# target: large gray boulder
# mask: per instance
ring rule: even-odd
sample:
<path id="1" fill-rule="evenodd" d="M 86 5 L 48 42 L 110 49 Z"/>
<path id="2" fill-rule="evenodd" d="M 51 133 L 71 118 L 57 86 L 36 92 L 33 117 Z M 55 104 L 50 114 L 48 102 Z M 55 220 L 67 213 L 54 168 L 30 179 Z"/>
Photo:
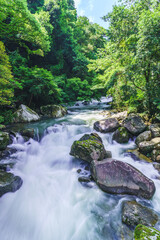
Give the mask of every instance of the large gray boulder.
<path id="1" fill-rule="evenodd" d="M 135 201 L 125 201 L 122 206 L 122 222 L 130 226 L 136 226 L 139 224 L 145 224 L 143 225 L 154 227 L 158 220 L 158 215 L 156 214 L 150 209 L 140 204 Z"/>
<path id="2" fill-rule="evenodd" d="M 0 132 L 0 151 L 5 150 L 6 149 L 8 144 L 9 144 L 9 134 L 6 132 Z"/>
<path id="3" fill-rule="evenodd" d="M 154 138 L 150 141 L 148 141 L 140 142 L 138 146 L 140 151 L 141 152 L 145 154 L 152 152 L 154 149 L 159 149 L 160 141 L 160 137 L 156 137 L 158 138 Z"/>
<path id="4" fill-rule="evenodd" d="M 34 111 L 25 105 L 21 104 L 19 107 L 19 108 L 13 115 L 13 123 L 25 123 L 29 122 L 36 121 L 40 120 L 40 118 L 38 114 Z"/>
<path id="5" fill-rule="evenodd" d="M 90 163 L 91 161 L 95 160 L 100 161 L 107 157 L 110 157 L 111 155 L 109 151 L 108 153 L 105 149 L 101 139 L 98 134 L 94 134 L 94 133 L 92 134 L 85 134 L 81 139 L 80 137 L 79 141 L 74 141 L 73 146 L 72 144 L 70 155 L 71 155 L 79 159 L 81 159 Z"/>
<path id="6" fill-rule="evenodd" d="M 11 173 L 10 173 L 0 170 L 0 197 L 6 193 L 10 192 L 14 192 L 18 190 L 21 186 L 23 182 L 21 178 L 19 176 L 15 176 Z"/>
<path id="7" fill-rule="evenodd" d="M 119 143 L 127 143 L 129 141 L 130 135 L 126 128 L 122 127 L 120 127 L 114 132 L 113 137 L 112 139 Z"/>
<path id="8" fill-rule="evenodd" d="M 151 124 L 149 127 L 150 131 L 151 129 L 152 135 L 153 138 L 160 137 L 160 124 Z"/>
<path id="9" fill-rule="evenodd" d="M 152 137 L 151 131 L 146 131 L 137 136 L 136 141 L 135 140 L 136 145 L 139 145 L 140 142 L 146 141 L 150 141 Z"/>
<path id="10" fill-rule="evenodd" d="M 136 136 L 143 132 L 143 130 L 144 132 L 147 126 L 144 123 L 141 117 L 137 115 L 133 114 L 131 114 L 123 121 L 123 125 L 132 135 Z"/>
<path id="11" fill-rule="evenodd" d="M 107 119 L 101 120 L 94 123 L 94 128 L 95 130 L 100 132 L 103 133 L 113 132 L 118 129 L 118 128 L 120 125 L 118 121 L 114 118 L 109 118 Z"/>
<path id="12" fill-rule="evenodd" d="M 63 107 L 60 105 L 47 105 L 45 106 L 41 106 L 40 109 L 42 114 L 47 117 L 60 118 L 66 115 L 67 113 L 67 109 Z"/>
<path id="13" fill-rule="evenodd" d="M 148 199 L 152 198 L 155 192 L 155 186 L 153 181 L 148 178 L 135 168 L 129 164 L 121 161 L 119 161 L 112 159 L 106 159 L 100 162 L 96 161 L 92 161 L 91 164 L 91 173 L 98 186 L 104 191 L 109 193 L 118 194 L 129 194 L 134 195 Z"/>

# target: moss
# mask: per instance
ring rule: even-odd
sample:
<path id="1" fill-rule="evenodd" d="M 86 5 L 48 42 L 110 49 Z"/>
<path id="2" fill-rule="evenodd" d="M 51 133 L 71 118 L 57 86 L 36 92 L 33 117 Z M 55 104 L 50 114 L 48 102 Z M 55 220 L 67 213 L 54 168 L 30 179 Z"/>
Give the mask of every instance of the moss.
<path id="1" fill-rule="evenodd" d="M 7 146 L 9 143 L 9 134 L 5 132 L 0 132 L 0 150 L 5 150 Z"/>
<path id="2" fill-rule="evenodd" d="M 153 240 L 153 236 L 154 238 L 154 240 L 160 240 L 160 232 L 154 228 L 150 227 L 146 227 L 146 226 L 139 224 L 136 228 L 134 234 L 134 239 L 137 240 Z"/>

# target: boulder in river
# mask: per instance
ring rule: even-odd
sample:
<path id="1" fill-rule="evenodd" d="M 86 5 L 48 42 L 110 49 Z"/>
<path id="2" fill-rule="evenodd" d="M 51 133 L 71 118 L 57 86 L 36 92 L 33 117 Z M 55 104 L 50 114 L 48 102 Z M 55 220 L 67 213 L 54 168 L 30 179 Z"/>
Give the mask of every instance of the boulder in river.
<path id="1" fill-rule="evenodd" d="M 140 142 L 146 141 L 150 141 L 152 137 L 151 131 L 146 131 L 137 136 L 136 141 L 135 140 L 136 145 L 139 145 Z"/>
<path id="2" fill-rule="evenodd" d="M 6 149 L 8 144 L 9 144 L 9 139 L 10 141 L 9 136 L 10 135 L 6 132 L 0 132 L 0 151 L 5 150 Z"/>
<path id="3" fill-rule="evenodd" d="M 60 118 L 66 115 L 67 114 L 67 110 L 66 108 L 61 106 L 62 105 L 48 105 L 44 106 L 41 106 L 40 109 L 42 114 L 47 117 Z"/>
<path id="4" fill-rule="evenodd" d="M 0 170 L 0 197 L 6 193 L 10 192 L 14 192 L 18 190 L 21 186 L 23 182 L 21 178 L 19 176 L 15 176 L 11 173 L 10 173 Z"/>
<path id="5" fill-rule="evenodd" d="M 136 136 L 143 132 L 143 130 L 144 132 L 147 126 L 144 123 L 141 117 L 137 115 L 133 114 L 131 114 L 123 121 L 123 125 L 132 135 Z"/>
<path id="6" fill-rule="evenodd" d="M 152 135 L 153 138 L 160 137 L 160 124 L 156 123 L 158 124 L 151 124 L 149 127 L 150 131 L 151 129 Z"/>
<path id="7" fill-rule="evenodd" d="M 20 130 L 20 134 L 23 136 L 30 138 L 34 138 L 34 135 L 35 133 L 33 128 L 26 128 L 28 129 L 24 129 Z"/>
<path id="8" fill-rule="evenodd" d="M 160 240 L 160 231 L 159 231 L 156 229 L 152 227 L 148 227 L 141 224 L 140 224 L 135 228 L 134 235 L 134 240 Z"/>
<path id="9" fill-rule="evenodd" d="M 103 133 L 113 132 L 118 129 L 118 128 L 120 125 L 118 121 L 114 118 L 109 118 L 107 119 L 101 120 L 94 123 L 94 128 L 95 130 L 100 132 Z"/>
<path id="10" fill-rule="evenodd" d="M 134 195 L 148 199 L 151 199 L 155 192 L 155 186 L 153 181 L 148 178 L 142 173 L 131 165 L 127 163 L 120 161 L 112 159 L 106 159 L 100 162 L 96 161 L 92 161 L 91 164 L 91 173 L 98 186 L 104 191 L 109 193 L 116 194 L 129 194 Z"/>
<path id="11" fill-rule="evenodd" d="M 112 139 L 119 143 L 127 143 L 129 141 L 130 135 L 128 131 L 127 132 L 126 128 L 122 127 L 120 127 L 114 132 L 113 137 Z"/>
<path id="12" fill-rule="evenodd" d="M 138 225 L 139 224 L 145 224 L 143 225 L 154 227 L 158 220 L 158 215 L 156 214 L 150 209 L 140 204 L 135 201 L 126 201 L 123 203 L 122 210 L 122 222 L 128 225 L 129 226 L 133 226 L 133 227 Z"/>
<path id="13" fill-rule="evenodd" d="M 94 160 L 100 161 L 107 157 L 107 153 L 105 149 L 101 139 L 98 134 L 96 134 L 92 133 L 94 134 L 86 134 L 81 138 L 77 141 L 74 141 L 73 146 L 72 144 L 70 155 L 71 155 L 79 159 L 81 159 L 85 161 L 90 162 Z"/>
<path id="14" fill-rule="evenodd" d="M 153 150 L 159 147 L 160 143 L 160 137 L 156 137 L 158 138 L 154 138 L 150 141 L 148 141 L 140 142 L 138 146 L 139 146 L 140 153 L 141 152 L 145 154 L 152 152 Z"/>
<path id="15" fill-rule="evenodd" d="M 36 121 L 40 120 L 40 118 L 38 114 L 34 111 L 25 105 L 21 104 L 19 107 L 19 108 L 13 115 L 13 123 L 24 123 L 29 122 Z"/>

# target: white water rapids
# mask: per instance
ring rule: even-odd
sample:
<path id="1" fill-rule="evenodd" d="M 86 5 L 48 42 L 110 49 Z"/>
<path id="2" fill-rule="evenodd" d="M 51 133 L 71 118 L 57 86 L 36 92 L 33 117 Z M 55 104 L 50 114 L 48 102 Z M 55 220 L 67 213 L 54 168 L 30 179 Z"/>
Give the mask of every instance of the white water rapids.
<path id="1" fill-rule="evenodd" d="M 20 176 L 23 180 L 23 185 L 16 193 L 9 193 L 0 198 L 0 240 L 105 240 L 133 239 L 131 233 L 121 222 L 121 210 L 122 202 L 127 199 L 134 199 L 152 208 L 158 213 L 160 213 L 160 181 L 155 178 L 158 174 L 151 164 L 143 162 L 135 161 L 130 157 L 124 155 L 124 150 L 134 148 L 134 141 L 127 144 L 121 145 L 111 141 L 112 134 L 100 134 L 103 140 L 106 149 L 112 151 L 113 158 L 128 162 L 141 171 L 155 182 L 156 188 L 156 193 L 151 201 L 137 198 L 133 196 L 119 196 L 104 193 L 92 182 L 83 186 L 77 179 L 81 175 L 76 172 L 79 168 L 83 169 L 82 174 L 89 174 L 85 169 L 86 165 L 83 161 L 77 160 L 69 155 L 71 146 L 74 140 L 78 140 L 83 134 L 93 132 L 93 122 L 98 119 L 102 119 L 101 110 L 89 110 L 81 109 L 72 111 L 69 115 L 61 119 L 55 121 L 49 120 L 43 122 L 31 124 L 30 126 L 41 129 L 47 129 L 43 137 L 39 142 L 31 139 L 27 142 L 23 141 L 22 137 L 15 138 L 11 147 L 17 149 L 16 153 L 12 154 L 8 160 L 12 160 L 16 159 L 16 164 L 12 171 L 16 175 Z M 55 122 L 57 125 L 52 126 Z M 155 226 L 159 229 L 159 225 Z"/>

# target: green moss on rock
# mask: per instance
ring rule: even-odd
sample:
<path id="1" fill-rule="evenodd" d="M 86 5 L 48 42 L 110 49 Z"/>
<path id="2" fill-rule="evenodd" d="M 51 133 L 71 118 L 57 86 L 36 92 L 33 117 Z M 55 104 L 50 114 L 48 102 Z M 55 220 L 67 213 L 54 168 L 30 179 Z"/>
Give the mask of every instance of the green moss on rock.
<path id="1" fill-rule="evenodd" d="M 137 240 L 160 240 L 160 231 L 156 230 L 156 229 L 151 227 L 147 227 L 143 225 L 139 224 L 136 228 L 134 234 L 134 239 Z"/>
<path id="2" fill-rule="evenodd" d="M 7 146 L 9 143 L 9 134 L 6 132 L 0 132 L 0 150 L 5 150 Z"/>

